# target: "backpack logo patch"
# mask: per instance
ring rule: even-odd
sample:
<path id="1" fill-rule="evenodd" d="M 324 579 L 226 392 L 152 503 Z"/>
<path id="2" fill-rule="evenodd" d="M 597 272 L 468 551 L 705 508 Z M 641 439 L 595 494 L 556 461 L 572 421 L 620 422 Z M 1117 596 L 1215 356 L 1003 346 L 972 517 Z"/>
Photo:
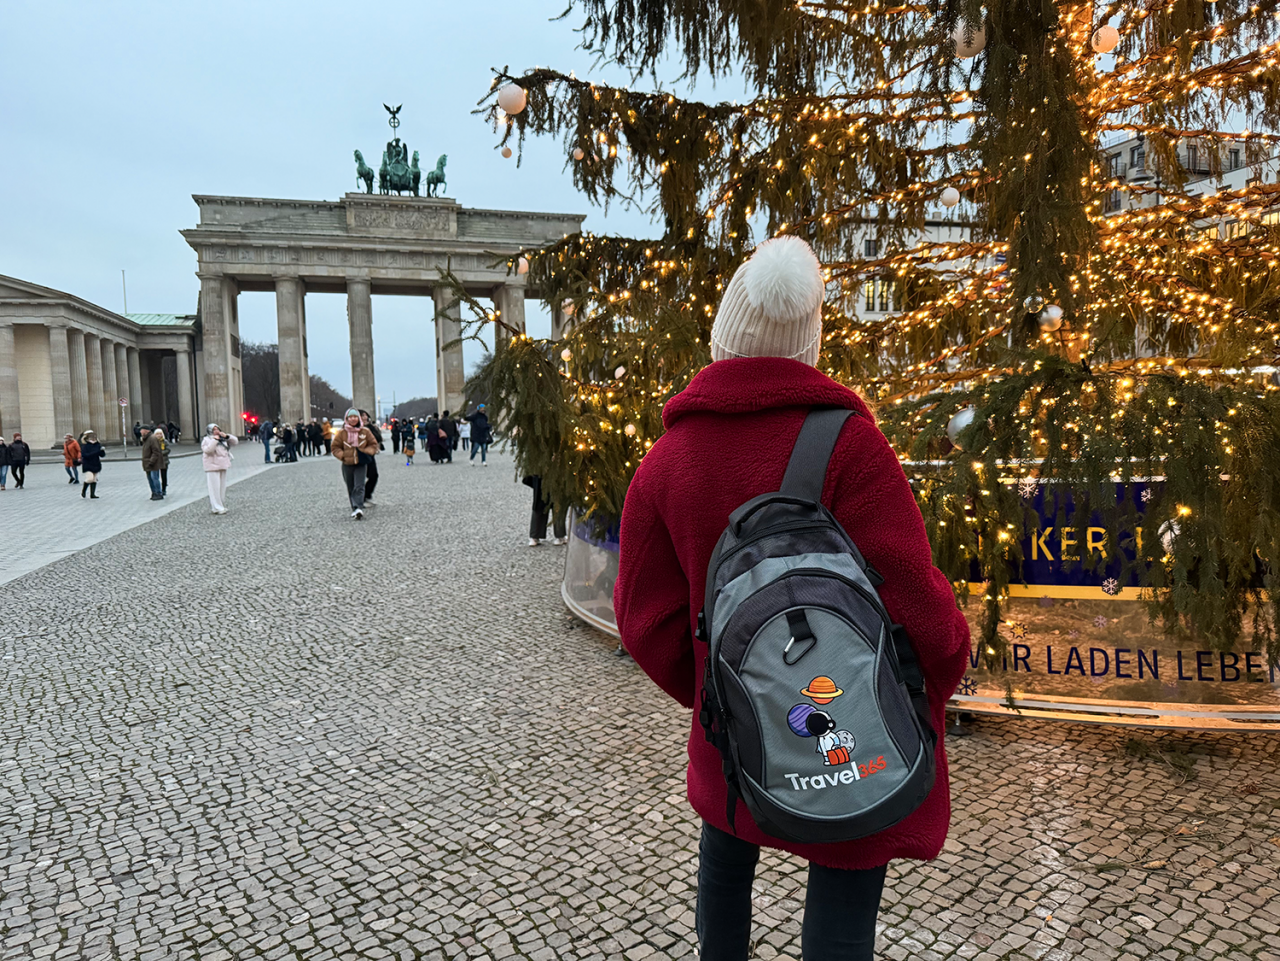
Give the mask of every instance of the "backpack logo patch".
<path id="1" fill-rule="evenodd" d="M 814 737 L 816 742 L 815 752 L 822 757 L 824 766 L 852 765 L 854 779 L 860 778 L 856 763 L 851 761 L 851 753 L 856 746 L 856 740 L 853 734 L 846 730 L 838 730 L 836 721 L 828 711 L 818 709 L 809 704 L 799 703 L 789 710 L 787 719 L 790 730 L 799 737 Z M 826 706 L 844 693 L 829 676 L 821 675 L 814 678 L 799 693 L 809 698 L 815 704 Z"/>

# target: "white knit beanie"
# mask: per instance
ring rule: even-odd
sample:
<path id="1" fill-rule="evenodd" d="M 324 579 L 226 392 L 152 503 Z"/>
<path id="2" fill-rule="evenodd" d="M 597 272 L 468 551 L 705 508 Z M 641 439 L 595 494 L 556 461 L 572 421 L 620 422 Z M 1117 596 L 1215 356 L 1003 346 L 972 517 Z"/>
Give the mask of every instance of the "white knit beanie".
<path id="1" fill-rule="evenodd" d="M 822 323 L 821 314 L 824 286 L 820 262 L 809 245 L 799 237 L 783 236 L 762 242 L 733 275 L 721 301 L 711 332 L 711 352 L 713 361 L 737 357 L 784 357 L 816 367 L 821 345 Z"/>

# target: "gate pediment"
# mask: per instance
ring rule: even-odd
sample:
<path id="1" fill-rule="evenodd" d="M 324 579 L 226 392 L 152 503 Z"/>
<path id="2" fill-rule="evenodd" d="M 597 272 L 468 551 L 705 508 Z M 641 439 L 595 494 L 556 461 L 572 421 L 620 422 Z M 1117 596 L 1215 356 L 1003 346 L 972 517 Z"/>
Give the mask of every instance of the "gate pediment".
<path id="1" fill-rule="evenodd" d="M 364 236 L 396 238 L 427 238 L 434 239 L 457 238 L 458 203 L 451 200 L 403 197 L 388 197 L 355 193 L 348 193 L 344 198 L 349 233 Z"/>

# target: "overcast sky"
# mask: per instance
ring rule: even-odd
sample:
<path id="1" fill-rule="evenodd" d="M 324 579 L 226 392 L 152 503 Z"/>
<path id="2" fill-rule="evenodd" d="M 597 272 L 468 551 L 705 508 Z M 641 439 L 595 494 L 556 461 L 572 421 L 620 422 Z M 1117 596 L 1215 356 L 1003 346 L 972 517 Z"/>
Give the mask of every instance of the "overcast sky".
<path id="1" fill-rule="evenodd" d="M 447 195 L 470 207 L 588 213 L 587 230 L 633 234 L 651 232 L 646 220 L 633 213 L 612 211 L 607 221 L 575 192 L 557 140 L 529 139 L 521 168 L 492 149 L 497 139 L 484 121 L 470 112 L 488 89 L 491 67 L 509 65 L 515 73 L 540 64 L 600 77 L 577 46 L 576 17 L 552 23 L 567 0 L 490 0 L 379 4 L 332 0 L 220 0 L 216 2 L 79 0 L 2 0 L 0 21 L 0 272 L 74 294 L 112 310 L 123 311 L 121 269 L 127 270 L 129 311 L 195 313 L 198 290 L 195 255 L 178 233 L 198 221 L 192 194 L 335 200 L 355 187 L 353 149 L 376 161 L 389 135 L 383 103 L 402 104 L 400 137 L 425 157 L 449 153 Z M 435 393 L 432 307 L 428 298 L 378 296 L 373 305 L 377 389 L 384 402 Z M 345 297 L 311 293 L 307 298 L 310 368 L 347 394 L 351 388 Z M 276 342 L 274 293 L 240 295 L 241 332 L 244 340 Z M 530 334 L 546 336 L 550 321 L 530 300 Z M 468 370 L 480 350 L 467 345 Z"/>

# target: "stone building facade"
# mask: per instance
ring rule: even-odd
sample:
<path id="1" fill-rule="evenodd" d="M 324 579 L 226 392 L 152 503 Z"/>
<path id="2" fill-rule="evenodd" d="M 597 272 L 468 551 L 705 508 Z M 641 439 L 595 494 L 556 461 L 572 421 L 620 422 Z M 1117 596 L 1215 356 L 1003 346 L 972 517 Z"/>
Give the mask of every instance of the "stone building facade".
<path id="1" fill-rule="evenodd" d="M 63 292 L 0 274 L 0 429 L 8 439 L 17 430 L 34 449 L 60 446 L 64 435 L 93 428 L 104 443 L 118 441 L 122 434 L 121 399 L 125 400 L 123 423 L 130 437 L 133 422 L 174 421 L 186 437 L 195 436 L 199 404 L 200 339 L 195 316 L 167 314 L 119 314 Z"/>

